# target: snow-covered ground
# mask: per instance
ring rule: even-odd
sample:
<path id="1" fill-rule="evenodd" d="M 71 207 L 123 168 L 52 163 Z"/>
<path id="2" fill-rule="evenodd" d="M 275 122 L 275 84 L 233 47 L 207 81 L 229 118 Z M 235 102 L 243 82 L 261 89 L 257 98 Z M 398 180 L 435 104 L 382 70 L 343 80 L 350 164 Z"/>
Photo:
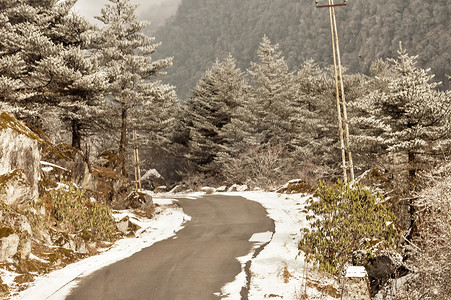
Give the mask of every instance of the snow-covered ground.
<path id="1" fill-rule="evenodd" d="M 305 202 L 309 196 L 293 195 L 259 192 L 233 192 L 221 194 L 239 196 L 261 203 L 267 209 L 268 215 L 275 223 L 275 233 L 259 233 L 250 238 L 255 245 L 254 249 L 245 257 L 237 258 L 242 264 L 242 272 L 236 276 L 235 281 L 225 285 L 219 294 L 226 299 L 241 299 L 240 294 L 241 288 L 247 284 L 245 269 L 245 264 L 251 260 L 250 271 L 252 275 L 249 284 L 249 299 L 259 300 L 264 299 L 300 299 L 304 292 L 311 299 L 320 299 L 331 300 L 335 299 L 312 287 L 312 282 L 319 286 L 333 285 L 333 281 L 318 277 L 317 273 L 305 264 L 303 255 L 299 253 L 297 246 L 300 238 L 300 229 L 309 225 L 306 219 Z M 175 235 L 190 218 L 180 209 L 173 206 L 164 210 L 152 220 L 141 220 L 139 224 L 142 229 L 138 237 L 124 239 L 117 242 L 107 251 L 101 254 L 85 259 L 39 278 L 33 283 L 31 287 L 17 295 L 13 299 L 31 299 L 35 300 L 44 299 L 52 300 L 63 299 L 76 284 L 78 279 L 82 278 L 103 267 L 130 256 L 134 253 L 157 242 Z M 155 203 L 162 205 L 170 205 L 174 200 L 168 195 L 154 198 Z M 256 247 L 269 242 L 257 256 L 253 258 Z M 199 197 L 200 193 L 185 195 L 192 198 Z"/>
<path id="2" fill-rule="evenodd" d="M 237 276 L 235 281 L 226 285 L 222 291 L 223 295 L 229 294 L 226 299 L 241 299 L 239 293 L 245 277 L 244 272 L 244 264 L 251 258 L 251 275 L 249 293 L 249 299 L 253 300 L 270 299 L 287 299 L 291 300 L 306 299 L 317 299 L 332 300 L 336 299 L 320 291 L 322 287 L 333 286 L 335 282 L 320 275 L 304 262 L 304 255 L 299 253 L 298 244 L 301 237 L 300 232 L 301 228 L 308 228 L 308 223 L 306 219 L 307 213 L 305 209 L 306 201 L 310 196 L 303 196 L 297 193 L 292 195 L 262 192 L 242 192 L 228 194 L 237 195 L 259 203 L 266 208 L 269 217 L 275 221 L 275 232 L 267 246 L 254 258 L 248 257 L 238 258 L 242 265 L 242 272 Z M 301 298 L 306 296 L 309 298 Z"/>

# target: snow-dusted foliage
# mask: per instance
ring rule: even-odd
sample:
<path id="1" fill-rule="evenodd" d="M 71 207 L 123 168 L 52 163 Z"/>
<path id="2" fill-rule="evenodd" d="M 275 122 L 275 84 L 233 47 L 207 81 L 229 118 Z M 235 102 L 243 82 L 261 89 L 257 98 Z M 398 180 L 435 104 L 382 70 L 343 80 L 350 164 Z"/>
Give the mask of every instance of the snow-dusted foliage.
<path id="1" fill-rule="evenodd" d="M 2 1 L 0 12 L 0 70 L 2 74 L 0 81 L 0 98 L 3 102 L 3 109 L 14 112 L 21 117 L 28 117 L 32 116 L 38 119 L 42 118 L 41 113 L 49 109 L 57 109 L 61 115 L 61 119 L 72 121 L 76 123 L 75 129 L 79 129 L 79 123 L 90 115 L 90 106 L 97 104 L 98 96 L 105 86 L 104 78 L 98 70 L 96 58 L 88 49 L 95 32 L 94 27 L 84 19 L 70 11 L 75 2 L 71 0 L 61 1 L 36 1 L 23 0 L 19 1 Z M 80 149 L 80 137 L 78 131 L 74 131 L 74 140 L 73 145 Z M 4 104 L 9 101 L 9 105 Z"/>
<path id="2" fill-rule="evenodd" d="M 377 74 L 375 81 L 375 89 L 365 97 L 354 103 L 354 108 L 360 111 L 360 116 L 353 120 L 355 124 L 366 129 L 363 134 L 354 137 L 355 143 L 366 144 L 369 148 L 378 146 L 385 151 L 392 153 L 402 153 L 407 154 L 409 166 L 409 177 L 415 177 L 417 156 L 433 151 L 442 151 L 448 148 L 450 143 L 451 115 L 451 95 L 449 91 L 444 92 L 436 89 L 438 84 L 431 81 L 434 76 L 429 74 L 429 70 L 425 70 L 417 67 L 417 57 L 409 56 L 405 50 L 400 47 L 398 58 L 391 61 L 393 65 L 387 65 L 380 61 L 376 61 L 371 70 Z"/>
<path id="3" fill-rule="evenodd" d="M 447 162 L 428 173 L 419 175 L 427 182 L 427 186 L 422 192 L 418 193 L 414 204 L 416 208 L 415 216 L 417 232 L 412 241 L 406 244 L 407 256 L 406 264 L 411 273 L 405 277 L 393 282 L 390 287 L 380 292 L 377 299 L 407 299 L 411 300 L 424 299 L 448 299 L 451 294 L 451 259 L 451 230 L 451 164 Z"/>
<path id="4" fill-rule="evenodd" d="M 138 21 L 135 12 L 137 6 L 132 4 L 127 0 L 110 0 L 109 4 L 104 7 L 97 19 L 105 24 L 100 33 L 100 40 L 97 45 L 101 55 L 101 63 L 109 82 L 108 91 L 111 99 L 115 104 L 111 112 L 113 117 L 121 120 L 121 135 L 119 149 L 119 167 L 123 174 L 126 174 L 125 161 L 125 153 L 127 145 L 127 125 L 129 110 L 135 108 L 148 102 L 153 103 L 157 99 L 169 95 L 174 95 L 171 86 L 162 85 L 160 81 L 152 80 L 156 76 L 164 74 L 163 69 L 168 67 L 173 63 L 171 58 L 154 61 L 150 55 L 155 52 L 160 44 L 154 42 L 154 38 L 149 37 L 142 33 L 142 29 L 147 26 L 147 22 Z"/>
<path id="5" fill-rule="evenodd" d="M 198 164 L 201 169 L 211 171 L 219 167 L 214 161 L 218 153 L 232 137 L 223 133 L 225 127 L 230 124 L 231 120 L 236 114 L 237 108 L 243 105 L 245 94 L 243 90 L 247 88 L 247 84 L 240 69 L 236 67 L 235 59 L 230 55 L 222 61 L 217 60 L 215 64 L 204 74 L 197 84 L 196 88 L 192 91 L 193 95 L 188 101 L 186 105 L 187 115 L 187 125 L 190 130 L 189 155 L 189 159 Z"/>
<path id="6" fill-rule="evenodd" d="M 251 62 L 251 67 L 248 71 L 251 77 L 252 88 L 250 93 L 253 103 L 253 113 L 257 122 L 253 126 L 258 139 L 258 143 L 263 144 L 284 144 L 293 149 L 296 145 L 297 131 L 299 128 L 296 116 L 298 112 L 296 100 L 297 92 L 294 80 L 294 74 L 288 70 L 288 66 L 279 48 L 278 44 L 272 44 L 270 40 L 265 35 L 257 52 L 258 58 L 258 62 Z"/>

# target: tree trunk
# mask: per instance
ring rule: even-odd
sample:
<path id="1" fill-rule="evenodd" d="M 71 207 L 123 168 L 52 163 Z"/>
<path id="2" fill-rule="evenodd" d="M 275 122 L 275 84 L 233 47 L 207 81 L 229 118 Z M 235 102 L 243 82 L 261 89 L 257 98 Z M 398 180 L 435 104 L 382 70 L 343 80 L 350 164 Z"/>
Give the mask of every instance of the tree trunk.
<path id="1" fill-rule="evenodd" d="M 81 134 L 80 130 L 81 128 L 81 124 L 79 120 L 75 119 L 73 119 L 72 122 L 72 147 L 77 148 L 75 149 L 81 150 Z"/>
<path id="2" fill-rule="evenodd" d="M 409 187 L 412 192 L 415 188 L 416 174 L 415 157 L 415 153 L 412 151 L 408 151 L 408 175 Z M 414 199 L 410 196 L 409 203 L 410 227 L 410 231 L 407 237 L 411 241 L 416 231 L 415 226 L 415 210 Z"/>
<path id="3" fill-rule="evenodd" d="M 415 157 L 415 153 L 412 151 L 408 151 L 408 164 L 409 180 L 410 186 L 411 188 L 415 187 L 413 186 L 415 182 L 416 174 Z"/>
<path id="4" fill-rule="evenodd" d="M 125 161 L 127 142 L 127 109 L 124 105 L 122 108 L 121 115 L 121 133 L 119 149 L 119 158 L 118 156 L 119 162 L 118 166 L 122 175 L 126 177 L 127 175 Z"/>

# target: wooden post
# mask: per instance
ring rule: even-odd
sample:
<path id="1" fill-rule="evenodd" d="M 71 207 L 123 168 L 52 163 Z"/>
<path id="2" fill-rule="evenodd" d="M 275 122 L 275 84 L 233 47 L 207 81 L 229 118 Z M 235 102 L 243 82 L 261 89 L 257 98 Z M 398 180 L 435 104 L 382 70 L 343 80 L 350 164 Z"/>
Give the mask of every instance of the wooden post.
<path id="1" fill-rule="evenodd" d="M 134 129 L 132 134 L 133 144 L 133 149 L 134 159 L 133 163 L 134 165 L 135 183 L 135 187 L 137 191 L 139 190 L 138 181 L 137 163 L 136 142 L 135 135 L 135 131 Z"/>
<path id="2" fill-rule="evenodd" d="M 139 191 L 142 191 L 142 184 L 141 180 L 140 163 L 139 153 L 138 140 L 138 136 L 136 131 L 135 129 L 135 134 L 137 142 L 136 149 L 137 164 L 138 180 Z"/>
<path id="3" fill-rule="evenodd" d="M 342 98 L 343 114 L 345 129 L 346 149 L 348 153 L 349 165 L 351 177 L 351 182 L 354 182 L 354 170 L 353 166 L 352 153 L 350 149 L 349 136 L 349 128 L 347 114 L 347 109 L 346 104 L 344 87 L 343 80 L 343 75 L 341 63 L 341 58 L 339 44 L 338 33 L 336 24 L 335 9 L 333 6 L 331 7 L 332 13 L 333 24 L 335 35 L 336 51 L 338 66 L 340 82 L 341 94 Z M 333 5 L 333 0 L 330 0 L 332 5 Z"/>
<path id="4" fill-rule="evenodd" d="M 334 71 L 334 75 L 336 91 L 336 97 L 338 117 L 339 132 L 341 149 L 342 157 L 342 165 L 344 181 L 347 182 L 347 177 L 346 158 L 345 147 L 343 133 L 343 126 L 341 109 L 340 100 L 340 95 L 338 83 L 338 78 L 336 52 L 336 37 L 334 28 L 333 23 L 333 14 L 332 7 L 333 3 L 332 0 L 328 0 L 329 2 L 330 23 L 331 29 L 331 33 L 333 53 Z"/>
<path id="5" fill-rule="evenodd" d="M 346 2 L 339 4 L 334 4 L 334 0 L 328 0 L 328 5 L 319 5 L 317 0 L 315 5 L 319 8 L 327 7 L 329 8 L 331 32 L 333 54 L 334 70 L 334 75 L 336 91 L 336 95 L 338 118 L 340 140 L 342 157 L 342 164 L 344 181 L 348 182 L 346 160 L 346 152 L 348 152 L 349 167 L 351 176 L 351 182 L 354 182 L 354 169 L 352 155 L 350 148 L 349 135 L 349 125 L 348 121 L 346 103 L 343 79 L 343 73 L 341 63 L 338 34 L 336 23 L 335 10 L 335 6 L 346 6 Z M 344 131 L 343 128 L 343 118 L 344 120 Z M 340 101 L 340 92 L 341 94 L 341 104 Z M 338 80 L 340 84 L 339 86 Z"/>
<path id="6" fill-rule="evenodd" d="M 133 129 L 133 134 L 134 162 L 135 180 L 135 184 L 137 191 L 142 191 L 141 173 L 140 170 L 140 163 L 138 145 L 138 138 L 137 131 Z"/>

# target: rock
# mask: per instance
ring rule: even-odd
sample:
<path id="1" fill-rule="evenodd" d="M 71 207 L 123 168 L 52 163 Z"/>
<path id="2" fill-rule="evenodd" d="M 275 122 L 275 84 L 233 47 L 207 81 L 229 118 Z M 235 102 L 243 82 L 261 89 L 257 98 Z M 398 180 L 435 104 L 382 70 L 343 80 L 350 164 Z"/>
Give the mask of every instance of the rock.
<path id="1" fill-rule="evenodd" d="M 92 176 L 88 165 L 85 160 L 85 155 L 79 150 L 67 144 L 59 144 L 50 146 L 44 147 L 43 156 L 41 163 L 44 166 L 43 171 L 44 181 L 49 182 L 70 181 L 87 190 L 95 190 L 96 184 L 96 178 Z"/>
<path id="2" fill-rule="evenodd" d="M 295 179 L 289 181 L 284 185 L 276 190 L 276 193 L 283 193 L 287 194 L 300 193 L 312 193 L 315 189 L 309 184 L 305 181 L 300 179 Z"/>
<path id="3" fill-rule="evenodd" d="M 160 186 L 165 186 L 165 180 L 163 176 L 155 169 L 151 169 L 147 171 L 146 171 L 144 175 L 141 178 L 142 186 L 146 189 L 154 190 Z"/>
<path id="4" fill-rule="evenodd" d="M 4 236 L 0 238 L 0 262 L 1 262 L 5 261 L 13 257 L 17 253 L 20 240 L 19 236 L 15 233 L 8 233 L 10 232 L 5 233 L 5 231 L 10 231 L 6 228 L 1 228 L 1 231 L 0 236 Z M 2 235 L 7 235 L 5 236 Z"/>
<path id="5" fill-rule="evenodd" d="M 404 265 L 402 256 L 400 254 L 390 250 L 385 250 L 373 255 L 375 257 L 371 259 L 369 263 L 365 266 L 367 271 L 370 282 L 371 290 L 371 294 L 374 295 L 387 282 L 390 278 L 395 279 L 404 276 L 408 273 L 408 269 Z"/>
<path id="6" fill-rule="evenodd" d="M 237 184 L 233 184 L 232 187 L 231 185 L 227 191 L 228 192 L 236 192 L 238 187 L 238 186 Z"/>
<path id="7" fill-rule="evenodd" d="M 0 200 L 6 204 L 15 208 L 16 208 L 23 204 L 30 203 L 35 201 L 36 196 L 31 185 L 22 169 L 16 169 L 11 172 L 6 174 L 0 175 L 0 189 L 3 191 L 0 194 Z"/>
<path id="8" fill-rule="evenodd" d="M 39 137 L 21 122 L 4 112 L 0 114 L 0 174 L 4 180 L 9 181 L 9 186 L 5 189 L 3 185 L 5 182 L 0 182 L 0 190 L 6 191 L 6 195 L 3 195 L 2 200 L 9 199 L 7 203 L 15 203 L 36 202 L 38 195 L 38 184 L 40 177 L 40 160 L 39 143 L 44 142 Z M 12 188 L 13 185 L 16 189 Z"/>
<path id="9" fill-rule="evenodd" d="M 215 189 L 217 190 L 215 191 L 220 192 L 225 192 L 227 190 L 227 186 L 221 186 Z"/>
<path id="10" fill-rule="evenodd" d="M 145 193 L 138 192 L 134 191 L 129 194 L 126 198 L 122 204 L 124 206 L 118 209 L 137 209 L 142 211 L 145 213 L 146 217 L 151 218 L 153 215 L 155 208 L 153 201 L 151 196 Z"/>
<path id="11" fill-rule="evenodd" d="M 135 234 L 135 233 L 140 227 L 132 222 L 128 216 L 126 216 L 118 222 L 116 226 L 117 226 L 118 230 L 122 232 L 125 235 L 130 235 Z"/>
<path id="12" fill-rule="evenodd" d="M 241 185 L 237 187 L 237 191 L 239 192 L 243 192 L 248 190 L 249 189 L 247 185 Z"/>
<path id="13" fill-rule="evenodd" d="M 129 225 L 129 218 L 130 217 L 126 216 L 118 222 L 116 224 L 117 229 L 125 235 L 128 233 Z"/>
<path id="14" fill-rule="evenodd" d="M 181 185 L 176 185 L 176 186 L 172 188 L 169 192 L 170 193 L 178 193 L 183 191 L 184 187 Z"/>
<path id="15" fill-rule="evenodd" d="M 212 194 L 216 192 L 216 189 L 212 187 L 203 187 L 202 186 L 201 191 L 205 192 L 205 194 Z"/>
<path id="16" fill-rule="evenodd" d="M 156 187 L 154 190 L 155 193 L 162 193 L 167 192 L 167 186 L 163 185 Z"/>
<path id="17" fill-rule="evenodd" d="M 80 253 L 87 254 L 85 253 L 89 253 L 89 251 L 86 244 L 83 240 L 81 240 L 77 242 L 76 251 Z"/>
<path id="18" fill-rule="evenodd" d="M 18 252 L 20 256 L 20 259 L 24 260 L 29 258 L 30 254 L 31 254 L 32 246 L 31 240 L 29 236 L 22 236 L 20 239 L 18 247 Z"/>

